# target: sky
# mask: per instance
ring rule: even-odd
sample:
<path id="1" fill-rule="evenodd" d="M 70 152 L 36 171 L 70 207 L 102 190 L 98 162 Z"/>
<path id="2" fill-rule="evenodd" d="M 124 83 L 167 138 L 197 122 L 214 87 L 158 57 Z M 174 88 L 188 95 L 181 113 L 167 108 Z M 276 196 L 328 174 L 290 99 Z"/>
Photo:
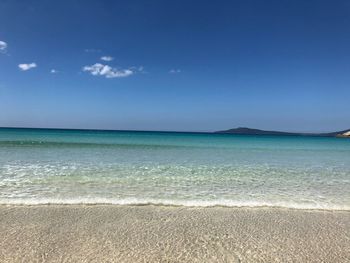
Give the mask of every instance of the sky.
<path id="1" fill-rule="evenodd" d="M 32 1 L 0 0 L 0 127 L 30 127 L 184 131 L 213 131 L 239 127 L 247 127 L 274 130 L 312 132 L 334 131 L 350 128 L 350 1 L 346 0 L 275 0 L 210 1 L 182 0 L 115 1 L 91 0 Z"/>

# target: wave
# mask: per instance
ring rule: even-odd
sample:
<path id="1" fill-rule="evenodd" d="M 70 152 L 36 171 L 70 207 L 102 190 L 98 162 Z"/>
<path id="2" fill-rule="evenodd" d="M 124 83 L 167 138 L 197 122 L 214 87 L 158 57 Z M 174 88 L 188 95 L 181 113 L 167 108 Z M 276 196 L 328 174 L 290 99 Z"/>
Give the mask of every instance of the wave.
<path id="1" fill-rule="evenodd" d="M 203 207 L 216 207 L 249 208 L 284 208 L 306 210 L 329 210 L 350 211 L 350 205 L 341 205 L 325 203 L 304 204 L 306 203 L 270 201 L 272 202 L 262 201 L 249 201 L 219 200 L 168 200 L 146 199 L 121 199 L 99 198 L 80 198 L 62 199 L 54 198 L 36 199 L 32 198 L 30 199 L 0 199 L 0 205 L 121 205 L 144 206 L 150 205 L 161 206 Z"/>

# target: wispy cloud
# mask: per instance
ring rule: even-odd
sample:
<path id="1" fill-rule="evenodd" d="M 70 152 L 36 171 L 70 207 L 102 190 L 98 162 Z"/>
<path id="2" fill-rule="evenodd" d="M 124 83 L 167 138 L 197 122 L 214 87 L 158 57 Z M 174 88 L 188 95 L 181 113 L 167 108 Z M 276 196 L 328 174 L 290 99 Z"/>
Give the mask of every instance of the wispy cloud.
<path id="1" fill-rule="evenodd" d="M 6 42 L 2 41 L 0 41 L 0 52 L 2 53 L 6 53 L 7 49 L 7 45 L 8 46 Z"/>
<path id="2" fill-rule="evenodd" d="M 85 52 L 90 53 L 99 53 L 102 51 L 99 49 L 87 48 L 89 49 L 84 49 Z"/>
<path id="3" fill-rule="evenodd" d="M 144 67 L 142 66 L 134 66 L 129 68 L 131 69 L 131 70 L 136 73 L 136 72 L 141 73 L 147 73 L 144 69 Z"/>
<path id="4" fill-rule="evenodd" d="M 23 64 L 19 64 L 18 66 L 20 70 L 25 71 L 29 70 L 33 68 L 36 68 L 37 66 L 37 64 L 33 62 L 34 63 Z"/>
<path id="5" fill-rule="evenodd" d="M 110 56 L 102 56 L 100 59 L 104 61 L 112 61 L 114 58 Z"/>
<path id="6" fill-rule="evenodd" d="M 181 70 L 179 69 L 171 69 L 169 72 L 169 73 L 174 74 L 181 73 Z"/>
<path id="7" fill-rule="evenodd" d="M 51 69 L 50 72 L 50 73 L 54 74 L 59 72 L 59 71 L 55 69 Z"/>
<path id="8" fill-rule="evenodd" d="M 127 77 L 134 74 L 135 72 L 131 69 L 121 69 L 113 68 L 108 65 L 104 65 L 100 63 L 96 63 L 96 64 L 89 66 L 85 66 L 83 67 L 83 71 L 88 72 L 93 75 L 96 76 L 103 76 L 107 78 L 118 78 Z"/>

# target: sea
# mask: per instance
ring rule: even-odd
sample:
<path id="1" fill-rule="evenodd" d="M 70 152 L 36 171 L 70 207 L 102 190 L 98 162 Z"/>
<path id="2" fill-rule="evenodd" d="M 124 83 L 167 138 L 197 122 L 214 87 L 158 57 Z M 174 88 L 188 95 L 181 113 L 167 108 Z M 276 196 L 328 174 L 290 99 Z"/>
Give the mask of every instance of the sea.
<path id="1" fill-rule="evenodd" d="M 280 207 L 302 209 L 350 210 L 350 139 L 342 138 L 299 136 L 232 135 L 228 134 L 164 132 L 81 130 L 0 128 L 0 204 L 20 204 L 24 205 L 45 204 L 91 204 L 146 205 L 162 205 L 203 207 L 214 206 L 237 207 Z"/>

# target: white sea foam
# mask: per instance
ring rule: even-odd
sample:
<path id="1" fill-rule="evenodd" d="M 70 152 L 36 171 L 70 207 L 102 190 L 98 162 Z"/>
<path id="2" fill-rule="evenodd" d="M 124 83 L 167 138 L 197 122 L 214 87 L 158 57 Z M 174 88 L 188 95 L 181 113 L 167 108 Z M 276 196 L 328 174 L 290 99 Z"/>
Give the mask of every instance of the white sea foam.
<path id="1" fill-rule="evenodd" d="M 308 210 L 337 210 L 350 211 L 350 205 L 341 205 L 325 203 L 305 203 L 287 202 L 245 201 L 223 200 L 168 200 L 146 199 L 138 199 L 134 198 L 124 199 L 94 198 L 75 198 L 67 199 L 45 198 L 40 199 L 28 198 L 21 199 L 18 198 L 14 199 L 0 199 L 0 204 L 3 205 L 136 205 L 150 205 L 173 206 L 198 207 L 245 207 L 249 208 L 268 207 L 284 208 Z"/>

